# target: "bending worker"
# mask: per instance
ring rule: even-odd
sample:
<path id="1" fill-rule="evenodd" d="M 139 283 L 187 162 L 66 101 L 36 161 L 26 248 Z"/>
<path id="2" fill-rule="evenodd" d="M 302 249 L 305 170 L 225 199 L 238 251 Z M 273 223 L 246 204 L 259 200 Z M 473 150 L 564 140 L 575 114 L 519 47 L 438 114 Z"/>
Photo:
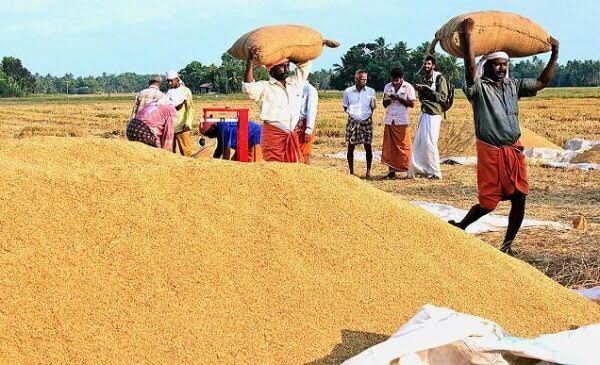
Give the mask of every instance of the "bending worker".
<path id="1" fill-rule="evenodd" d="M 501 200 L 511 200 L 511 206 L 507 231 L 501 248 L 502 252 L 513 255 L 512 244 L 524 218 L 526 196 L 529 190 L 523 147 L 519 140 L 521 135 L 518 117 L 518 99 L 522 97 L 535 96 L 538 91 L 548 86 L 555 73 L 559 47 L 559 42 L 551 36 L 548 40 L 552 48 L 550 61 L 537 79 L 517 79 L 508 77 L 508 67 L 509 57 L 504 51 L 483 56 L 478 65 L 475 64 L 475 57 L 471 43 L 471 37 L 474 21 L 470 18 L 463 21 L 461 33 L 465 68 L 465 85 L 463 89 L 472 106 L 475 123 L 477 158 L 477 182 L 479 203 L 473 206 L 461 222 L 450 221 L 449 223 L 463 229 L 483 216 L 494 210 Z"/>
<path id="2" fill-rule="evenodd" d="M 209 138 L 216 138 L 217 142 L 217 146 L 213 154 L 213 158 L 232 159 L 237 161 L 237 148 L 238 126 L 238 122 L 203 122 L 200 127 L 200 132 L 205 136 Z M 254 162 L 258 162 L 262 161 L 261 137 L 261 126 L 253 121 L 249 121 L 248 126 L 249 130 L 248 137 L 248 143 L 249 161 Z M 235 154 L 231 157 L 231 149 L 236 150 Z"/>
<path id="3" fill-rule="evenodd" d="M 174 124 L 177 118 L 177 112 L 174 106 L 170 105 L 157 105 L 157 103 L 150 103 L 141 110 L 137 112 L 137 116 L 129 122 L 126 128 L 126 135 L 128 140 L 133 141 L 138 141 L 153 147 L 161 148 L 172 152 L 173 148 L 174 130 Z"/>

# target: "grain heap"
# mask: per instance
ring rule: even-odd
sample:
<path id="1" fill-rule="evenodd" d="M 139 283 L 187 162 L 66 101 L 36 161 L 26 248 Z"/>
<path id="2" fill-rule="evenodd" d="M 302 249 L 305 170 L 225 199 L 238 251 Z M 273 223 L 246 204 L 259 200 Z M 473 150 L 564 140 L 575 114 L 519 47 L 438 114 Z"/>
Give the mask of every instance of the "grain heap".
<path id="1" fill-rule="evenodd" d="M 562 148 L 544 137 L 538 134 L 527 128 L 520 126 L 521 132 L 522 134 L 520 140 L 525 148 L 530 148 L 541 147 L 562 150 Z"/>
<path id="2" fill-rule="evenodd" d="M 42 137 L 7 141 L 0 145 L 0 322 L 0 363 L 110 363 L 126 361 L 136 363 L 304 363 L 320 359 L 334 362 L 351 356 L 389 335 L 427 302 L 492 319 L 517 335 L 538 335 L 600 320 L 600 307 L 555 283 L 526 264 L 510 258 L 415 207 L 352 178 L 313 167 L 275 164 L 239 164 L 234 162 L 187 159 L 137 143 L 99 139 Z M 341 333 L 350 334 L 340 346 Z"/>
<path id="3" fill-rule="evenodd" d="M 600 145 L 599 145 L 587 150 L 573 158 L 572 163 L 596 163 L 600 164 Z"/>
<path id="4" fill-rule="evenodd" d="M 442 156 L 476 156 L 475 140 L 476 142 L 475 134 L 472 128 L 468 129 L 465 128 L 458 132 L 448 127 L 449 122 L 442 126 L 440 141 L 440 152 Z M 537 148 L 541 147 L 562 150 L 562 148 L 544 137 L 523 126 L 520 126 L 521 134 L 520 141 L 525 148 Z"/>

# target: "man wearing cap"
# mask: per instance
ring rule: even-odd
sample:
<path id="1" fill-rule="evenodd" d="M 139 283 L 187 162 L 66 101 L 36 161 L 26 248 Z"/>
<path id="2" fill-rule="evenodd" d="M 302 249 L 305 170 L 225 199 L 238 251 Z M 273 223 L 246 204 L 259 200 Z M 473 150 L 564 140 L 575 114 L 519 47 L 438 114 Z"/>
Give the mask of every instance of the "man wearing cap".
<path id="1" fill-rule="evenodd" d="M 212 157 L 214 158 L 230 159 L 237 160 L 237 148 L 238 126 L 238 122 L 202 122 L 200 129 L 201 134 L 209 138 L 216 138 L 217 142 L 217 146 Z M 262 161 L 261 137 L 261 127 L 257 122 L 249 121 L 248 126 L 248 143 L 249 161 L 254 162 L 258 162 Z M 231 158 L 231 149 L 236 150 L 235 154 Z"/>
<path id="2" fill-rule="evenodd" d="M 538 78 L 517 79 L 508 77 L 508 66 L 509 56 L 503 51 L 484 56 L 476 66 L 475 57 L 471 43 L 471 37 L 474 21 L 470 18 L 463 21 L 461 36 L 465 68 L 465 85 L 463 89 L 472 106 L 474 113 L 477 155 L 477 182 L 479 203 L 473 206 L 461 222 L 449 221 L 449 223 L 462 229 L 494 210 L 501 200 L 510 200 L 511 206 L 507 231 L 500 250 L 513 256 L 512 243 L 519 230 L 525 214 L 525 201 L 529 190 L 523 147 L 519 140 L 521 135 L 518 117 L 518 99 L 522 97 L 535 96 L 538 91 L 548 86 L 555 74 L 559 48 L 559 42 L 551 36 L 548 40 L 552 50 L 549 62 Z"/>
<path id="3" fill-rule="evenodd" d="M 268 162 L 304 162 L 297 133 L 295 131 L 300 116 L 302 89 L 308 77 L 312 62 L 298 63 L 294 75 L 288 76 L 290 60 L 284 59 L 267 68 L 271 78 L 267 81 L 254 81 L 253 62 L 258 59 L 262 50 L 255 46 L 249 51 L 242 91 L 250 98 L 258 103 L 260 110 L 259 116 L 263 122 L 261 141 L 264 160 Z"/>
<path id="4" fill-rule="evenodd" d="M 191 129 L 194 116 L 194 112 L 192 94 L 189 88 L 186 87 L 176 71 L 171 70 L 166 73 L 169 89 L 166 95 L 157 101 L 160 104 L 169 104 L 174 106 L 177 111 L 177 120 L 174 127 L 175 139 L 173 147 L 175 153 L 178 149 L 181 154 L 188 157 L 192 155 Z"/>
<path id="5" fill-rule="evenodd" d="M 312 146 L 315 139 L 315 135 L 314 131 L 318 104 L 318 93 L 316 88 L 307 81 L 302 90 L 302 97 L 300 115 L 300 119 L 296 127 L 296 134 L 297 132 L 303 159 L 304 164 L 310 164 L 310 155 L 312 151 Z"/>
<path id="6" fill-rule="evenodd" d="M 154 76 L 149 82 L 148 88 L 142 90 L 137 94 L 136 98 L 130 119 L 134 119 L 140 110 L 141 111 L 147 105 L 152 102 L 159 100 L 164 94 L 160 91 L 159 87 L 162 80 L 161 76 Z"/>

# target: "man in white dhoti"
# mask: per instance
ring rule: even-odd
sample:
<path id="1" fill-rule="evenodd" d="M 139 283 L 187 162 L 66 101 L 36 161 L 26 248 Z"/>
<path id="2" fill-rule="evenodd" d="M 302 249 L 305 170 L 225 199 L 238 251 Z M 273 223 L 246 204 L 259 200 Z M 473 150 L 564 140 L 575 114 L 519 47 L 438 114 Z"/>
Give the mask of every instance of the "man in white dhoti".
<path id="1" fill-rule="evenodd" d="M 419 122 L 413 144 L 413 151 L 407 177 L 426 177 L 432 179 L 439 179 L 442 177 L 441 173 L 438 143 L 441 123 L 444 115 L 443 103 L 445 103 L 448 96 L 448 87 L 444 76 L 439 72 L 435 71 L 436 62 L 434 56 L 428 55 L 425 59 L 423 64 L 424 80 L 415 86 L 418 93 L 421 104 L 421 112 L 419 118 Z"/>

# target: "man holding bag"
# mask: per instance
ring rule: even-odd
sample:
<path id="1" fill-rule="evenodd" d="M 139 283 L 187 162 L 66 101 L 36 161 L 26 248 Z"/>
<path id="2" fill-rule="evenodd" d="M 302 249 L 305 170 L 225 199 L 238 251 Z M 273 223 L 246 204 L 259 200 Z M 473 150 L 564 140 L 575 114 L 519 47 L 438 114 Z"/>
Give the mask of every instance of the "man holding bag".
<path id="1" fill-rule="evenodd" d="M 548 86 L 555 74 L 560 42 L 550 36 L 549 41 L 552 51 L 549 62 L 537 79 L 515 79 L 508 76 L 508 56 L 504 51 L 483 56 L 476 66 L 471 39 L 474 21 L 469 17 L 462 23 L 461 42 L 463 46 L 465 70 L 465 85 L 463 89 L 473 108 L 477 141 L 477 182 L 479 203 L 473 206 L 461 222 L 448 221 L 453 225 L 462 229 L 494 210 L 501 200 L 511 200 L 511 206 L 507 231 L 501 248 L 502 252 L 513 255 L 512 243 L 519 230 L 525 214 L 525 202 L 529 189 L 523 147 L 519 140 L 521 135 L 518 117 L 518 99 L 522 97 L 535 96 L 538 91 Z"/>

